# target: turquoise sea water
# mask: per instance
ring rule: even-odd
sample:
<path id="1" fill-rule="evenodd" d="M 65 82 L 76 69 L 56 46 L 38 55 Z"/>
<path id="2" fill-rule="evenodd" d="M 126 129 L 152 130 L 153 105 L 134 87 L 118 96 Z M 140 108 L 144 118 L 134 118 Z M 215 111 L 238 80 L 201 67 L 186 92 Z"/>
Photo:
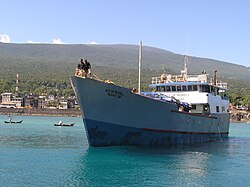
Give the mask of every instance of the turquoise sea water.
<path id="1" fill-rule="evenodd" d="M 227 140 L 188 147 L 162 148 L 122 147 L 90 148 L 89 149 L 81 118 L 59 117 L 16 116 L 15 120 L 24 120 L 22 124 L 7 125 L 2 122 L 8 117 L 0 115 L 0 186 L 90 186 L 250 186 L 250 124 L 236 124 L 232 123 L 230 127 L 230 138 Z M 55 127 L 52 125 L 60 120 L 69 123 L 75 122 L 75 127 Z"/>

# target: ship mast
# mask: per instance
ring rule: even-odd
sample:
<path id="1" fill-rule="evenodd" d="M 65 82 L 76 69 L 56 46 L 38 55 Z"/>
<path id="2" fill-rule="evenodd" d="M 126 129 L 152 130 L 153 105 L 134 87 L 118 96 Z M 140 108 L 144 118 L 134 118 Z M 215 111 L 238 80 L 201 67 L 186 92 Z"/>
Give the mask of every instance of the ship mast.
<path id="1" fill-rule="evenodd" d="M 19 74 L 17 74 L 16 77 L 16 95 L 18 95 L 19 89 Z"/>
<path id="2" fill-rule="evenodd" d="M 141 89 L 141 71 L 142 57 L 142 41 L 140 41 L 139 48 L 139 70 L 138 85 L 138 93 L 140 93 Z"/>
<path id="3" fill-rule="evenodd" d="M 188 78 L 188 77 L 187 73 L 188 75 L 187 69 L 187 65 L 188 59 L 187 55 L 184 55 L 184 70 L 181 71 L 182 77 L 183 75 L 183 80 L 186 82 Z"/>

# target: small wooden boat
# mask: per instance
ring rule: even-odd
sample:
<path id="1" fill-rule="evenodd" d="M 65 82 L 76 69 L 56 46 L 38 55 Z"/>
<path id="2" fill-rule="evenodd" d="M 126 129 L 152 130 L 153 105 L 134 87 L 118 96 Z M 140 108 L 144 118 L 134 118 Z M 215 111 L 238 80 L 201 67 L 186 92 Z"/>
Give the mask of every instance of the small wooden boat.
<path id="1" fill-rule="evenodd" d="M 14 124 L 18 123 L 22 123 L 23 120 L 19 121 L 15 121 L 9 120 L 8 121 L 4 121 L 4 123 L 16 123 Z"/>
<path id="2" fill-rule="evenodd" d="M 14 121 L 10 115 L 9 118 L 6 122 L 5 120 L 4 123 L 7 123 L 16 124 L 19 123 L 17 124 L 22 123 L 23 120 L 18 121 Z"/>
<path id="3" fill-rule="evenodd" d="M 62 122 L 61 120 L 59 123 L 55 123 L 54 126 L 74 126 L 74 123 L 67 124 Z"/>

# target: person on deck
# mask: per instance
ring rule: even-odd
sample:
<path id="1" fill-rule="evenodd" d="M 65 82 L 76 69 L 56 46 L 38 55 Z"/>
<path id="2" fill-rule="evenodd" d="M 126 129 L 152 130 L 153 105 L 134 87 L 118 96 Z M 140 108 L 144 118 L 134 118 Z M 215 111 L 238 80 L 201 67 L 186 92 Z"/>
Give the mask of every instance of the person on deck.
<path id="1" fill-rule="evenodd" d="M 91 75 L 91 65 L 89 61 L 88 62 L 86 58 L 84 61 L 85 66 L 84 69 L 85 73 Z"/>
<path id="2" fill-rule="evenodd" d="M 76 75 L 81 76 L 87 76 L 88 74 L 91 75 L 91 66 L 89 61 L 87 61 L 87 59 L 84 60 L 81 58 L 80 62 L 77 67 L 76 70 Z"/>
<path id="3" fill-rule="evenodd" d="M 86 71 L 85 72 L 86 66 L 86 65 L 82 58 L 81 59 L 79 67 L 80 66 L 80 68 L 79 68 L 81 73 L 80 72 L 80 76 L 84 76 Z"/>
<path id="4" fill-rule="evenodd" d="M 80 62 L 77 66 L 75 73 L 76 74 L 74 75 L 81 76 L 81 64 Z"/>

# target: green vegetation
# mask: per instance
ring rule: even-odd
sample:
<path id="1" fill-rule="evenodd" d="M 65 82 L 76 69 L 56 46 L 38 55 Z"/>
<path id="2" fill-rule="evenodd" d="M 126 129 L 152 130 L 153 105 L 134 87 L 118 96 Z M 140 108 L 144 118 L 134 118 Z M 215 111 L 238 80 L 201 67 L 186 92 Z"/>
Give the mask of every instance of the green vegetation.
<path id="1" fill-rule="evenodd" d="M 70 96 L 74 95 L 73 91 L 71 87 L 69 77 L 73 75 L 76 67 L 81 58 L 87 58 L 92 64 L 92 70 L 95 75 L 104 80 L 112 80 L 115 84 L 131 88 L 133 87 L 137 88 L 138 76 L 138 46 L 132 45 L 62 45 L 40 44 L 4 44 L 0 43 L 0 93 L 5 92 L 15 92 L 16 80 L 16 74 L 18 73 L 20 78 L 19 89 L 21 93 L 46 94 L 52 94 L 56 96 Z M 230 101 L 234 104 L 241 104 L 247 106 L 250 102 L 250 68 L 234 64 L 208 59 L 193 57 L 189 57 L 188 69 L 190 73 L 198 73 L 205 70 L 212 76 L 215 67 L 218 71 L 218 78 L 228 83 L 230 97 Z M 163 66 L 168 73 L 174 73 L 178 74 L 183 67 L 183 55 L 175 54 L 171 52 L 151 47 L 143 47 L 143 61 L 142 84 L 142 90 L 146 91 L 151 81 L 151 77 L 158 76 L 162 73 Z"/>
<path id="2" fill-rule="evenodd" d="M 238 105 L 249 106 L 250 108 L 250 81 L 248 80 L 227 80 L 227 81 L 229 85 L 229 93 L 230 103 L 231 103 L 236 106 Z"/>

